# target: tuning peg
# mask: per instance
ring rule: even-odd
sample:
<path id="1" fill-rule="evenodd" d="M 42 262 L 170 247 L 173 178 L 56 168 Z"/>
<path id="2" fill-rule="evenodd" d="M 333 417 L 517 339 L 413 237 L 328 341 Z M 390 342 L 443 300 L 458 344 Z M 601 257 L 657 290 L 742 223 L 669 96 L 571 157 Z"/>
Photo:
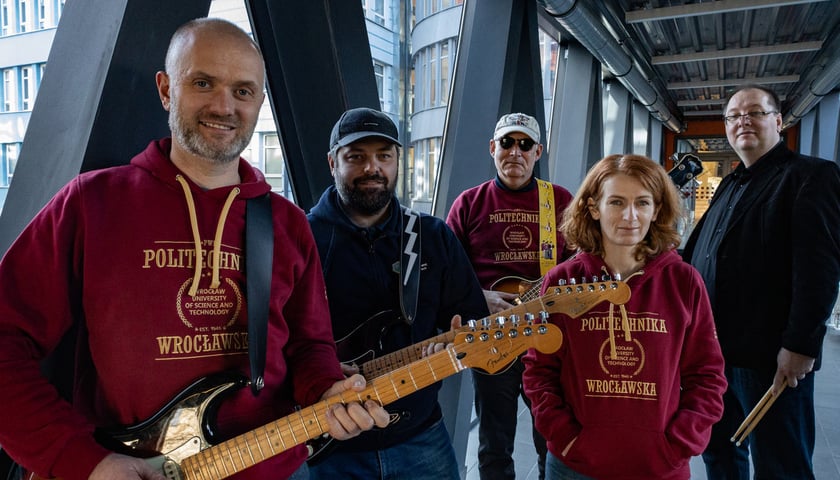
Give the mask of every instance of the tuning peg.
<path id="1" fill-rule="evenodd" d="M 573 277 L 569 279 L 569 284 L 572 285 L 576 285 L 577 282 L 575 278 Z"/>
<path id="2" fill-rule="evenodd" d="M 606 282 L 610 281 L 611 280 L 611 276 L 607 274 L 603 274 L 601 277 L 601 281 Z"/>
<path id="3" fill-rule="evenodd" d="M 534 314 L 530 312 L 526 312 L 525 315 L 525 320 L 527 324 L 532 324 L 534 320 L 535 317 Z"/>
<path id="4" fill-rule="evenodd" d="M 621 281 L 621 274 L 617 272 L 613 275 L 613 279 L 616 281 Z"/>
<path id="5" fill-rule="evenodd" d="M 597 275 L 593 275 L 592 278 L 592 283 L 597 283 L 599 281 L 599 277 Z"/>
<path id="6" fill-rule="evenodd" d="M 511 314 L 509 317 L 509 321 L 513 326 L 517 326 L 519 323 L 520 318 L 519 317 L 517 314 Z"/>
<path id="7" fill-rule="evenodd" d="M 540 323 L 547 323 L 550 315 L 548 312 L 543 310 L 544 311 L 540 311 Z"/>
<path id="8" fill-rule="evenodd" d="M 498 316 L 497 318 L 496 316 L 495 322 L 496 326 L 503 329 L 506 322 L 506 318 L 503 316 Z"/>
<path id="9" fill-rule="evenodd" d="M 477 327 L 477 322 L 475 319 L 471 319 L 467 322 L 467 326 L 470 327 L 471 330 L 475 331 Z"/>
<path id="10" fill-rule="evenodd" d="M 558 280 L 558 286 L 565 286 L 567 282 L 566 281 L 566 280 L 561 278 L 561 279 Z"/>

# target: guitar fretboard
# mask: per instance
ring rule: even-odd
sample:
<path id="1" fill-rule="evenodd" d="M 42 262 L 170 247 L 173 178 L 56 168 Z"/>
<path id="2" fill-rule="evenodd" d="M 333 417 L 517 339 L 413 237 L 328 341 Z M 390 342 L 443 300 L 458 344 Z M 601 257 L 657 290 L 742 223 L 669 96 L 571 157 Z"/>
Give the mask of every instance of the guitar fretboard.
<path id="1" fill-rule="evenodd" d="M 534 281 L 533 285 L 525 292 L 519 296 L 520 302 L 526 303 L 536 299 L 540 298 L 540 293 L 544 278 L 544 276 Z"/>
<path id="2" fill-rule="evenodd" d="M 347 391 L 329 398 L 261 427 L 206 449 L 186 459 L 180 464 L 184 479 L 191 480 L 223 479 L 291 448 L 328 432 L 327 411 L 335 405 L 372 400 L 385 405 L 467 368 L 458 358 L 460 354 L 454 349 L 447 349 L 427 357 L 422 361 L 404 366 L 369 382 L 366 388 L 360 392 Z"/>

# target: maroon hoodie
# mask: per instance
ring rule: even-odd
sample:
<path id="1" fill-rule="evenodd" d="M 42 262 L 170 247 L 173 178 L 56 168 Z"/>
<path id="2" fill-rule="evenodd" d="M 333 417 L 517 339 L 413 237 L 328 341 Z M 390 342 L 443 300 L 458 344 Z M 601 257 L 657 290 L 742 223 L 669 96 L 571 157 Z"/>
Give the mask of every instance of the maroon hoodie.
<path id="1" fill-rule="evenodd" d="M 31 222 L 0 262 L 0 404 L 0 445 L 23 464 L 41 475 L 83 480 L 107 453 L 90 435 L 96 426 L 130 426 L 153 415 L 195 379 L 231 369 L 249 376 L 244 241 L 246 199 L 263 195 L 271 190 L 260 172 L 239 159 L 240 185 L 204 190 L 189 180 L 168 159 L 171 142 L 167 139 L 153 142 L 128 165 L 82 174 L 65 186 Z M 318 253 L 303 211 L 276 194 L 272 194 L 275 245 L 264 390 L 256 397 L 245 387 L 223 401 L 216 417 L 222 438 L 248 431 L 292 412 L 295 405 L 312 405 L 327 388 L 342 377 L 335 350 Z M 75 409 L 59 399 L 54 388 L 38 374 L 39 362 L 57 344 L 69 327 L 80 320 L 89 332 L 89 349 L 94 367 L 86 372 L 91 388 L 75 391 Z M 285 478 L 305 461 L 305 447 L 298 446 L 231 477 L 238 479 Z"/>
<path id="2" fill-rule="evenodd" d="M 726 387 L 722 358 L 707 294 L 700 274 L 671 250 L 649 261 L 643 269 L 626 279 L 632 298 L 622 307 L 603 302 L 575 320 L 563 314 L 553 314 L 549 320 L 560 327 L 564 335 L 563 344 L 557 352 L 547 355 L 531 350 L 524 358 L 523 387 L 531 400 L 536 427 L 547 439 L 549 451 L 571 469 L 599 480 L 689 479 L 689 459 L 703 451 L 708 442 L 712 425 L 721 417 L 723 410 L 722 396 Z M 564 279 L 598 276 L 610 273 L 601 257 L 580 253 L 549 271 L 543 286 L 544 290 Z M 565 456 L 561 453 L 575 437 L 575 441 Z"/>

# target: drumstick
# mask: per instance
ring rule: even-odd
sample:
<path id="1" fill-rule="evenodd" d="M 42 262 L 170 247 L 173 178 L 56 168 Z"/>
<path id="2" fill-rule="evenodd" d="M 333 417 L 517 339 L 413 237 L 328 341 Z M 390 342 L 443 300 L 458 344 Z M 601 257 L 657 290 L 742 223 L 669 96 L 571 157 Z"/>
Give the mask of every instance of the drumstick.
<path id="1" fill-rule="evenodd" d="M 787 384 L 783 383 L 777 395 L 773 395 L 773 386 L 770 387 L 743 422 L 730 440 L 736 442 L 736 446 L 740 446 L 741 444 L 753 430 L 785 388 Z"/>

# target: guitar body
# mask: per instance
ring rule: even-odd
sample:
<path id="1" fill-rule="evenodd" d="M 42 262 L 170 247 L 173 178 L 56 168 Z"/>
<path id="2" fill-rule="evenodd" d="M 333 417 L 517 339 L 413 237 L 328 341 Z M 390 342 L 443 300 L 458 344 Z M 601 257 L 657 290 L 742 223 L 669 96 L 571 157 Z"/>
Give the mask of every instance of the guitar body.
<path id="1" fill-rule="evenodd" d="M 97 441 L 104 446 L 116 452 L 139 458 L 143 458 L 155 469 L 161 473 L 169 480 L 181 480 L 185 479 L 180 467 L 181 462 L 209 447 L 215 438 L 214 426 L 212 422 L 218 409 L 219 401 L 227 394 L 248 384 L 248 379 L 234 374 L 219 374 L 200 379 L 186 388 L 149 419 L 135 425 L 118 429 L 101 429 L 96 432 Z M 23 474 L 23 480 L 44 480 L 32 472 Z"/>
<path id="2" fill-rule="evenodd" d="M 517 276 L 507 276 L 498 280 L 491 285 L 491 290 L 521 295 L 536 287 L 537 289 L 541 284 L 541 277 L 535 280 L 531 280 Z"/>
<path id="3" fill-rule="evenodd" d="M 98 432 L 98 441 L 105 446 L 134 457 L 151 458 L 162 455 L 170 462 L 180 462 L 206 448 L 217 441 L 214 423 L 219 402 L 226 394 L 243 387 L 249 382 L 246 378 L 232 374 L 219 374 L 198 380 L 186 388 L 153 416 L 143 422 L 117 430 L 102 430 Z"/>
<path id="4" fill-rule="evenodd" d="M 358 365 L 378 357 L 386 353 L 384 342 L 392 330 L 408 325 L 399 313 L 392 310 L 385 310 L 370 317 L 346 335 L 336 340 L 337 351 L 339 360 L 344 363 L 354 363 Z"/>

